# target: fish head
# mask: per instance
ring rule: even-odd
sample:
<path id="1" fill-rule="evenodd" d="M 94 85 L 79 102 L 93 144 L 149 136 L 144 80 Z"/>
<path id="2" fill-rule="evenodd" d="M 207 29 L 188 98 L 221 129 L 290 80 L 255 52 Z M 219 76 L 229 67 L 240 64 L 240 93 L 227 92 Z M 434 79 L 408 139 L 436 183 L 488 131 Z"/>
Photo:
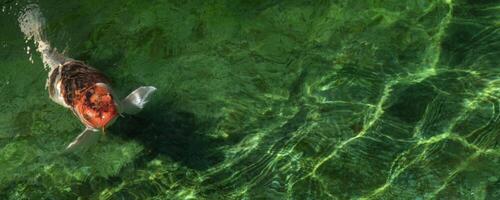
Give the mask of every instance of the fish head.
<path id="1" fill-rule="evenodd" d="M 111 123 L 117 117 L 118 113 L 117 105 L 115 101 L 111 92 L 111 89 L 104 84 L 98 83 L 88 88 L 82 92 L 76 100 L 74 106 L 75 111 L 83 123 L 87 126 L 98 129 L 103 129 Z"/>

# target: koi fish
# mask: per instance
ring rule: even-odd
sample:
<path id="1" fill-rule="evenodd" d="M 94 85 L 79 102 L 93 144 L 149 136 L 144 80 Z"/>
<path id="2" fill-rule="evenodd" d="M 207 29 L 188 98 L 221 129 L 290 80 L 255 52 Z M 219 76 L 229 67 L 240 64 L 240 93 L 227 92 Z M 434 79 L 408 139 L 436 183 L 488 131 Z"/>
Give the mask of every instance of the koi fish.
<path id="1" fill-rule="evenodd" d="M 105 128 L 113 123 L 119 114 L 125 113 L 128 114 L 135 114 L 139 112 L 148 101 L 150 96 L 156 89 L 154 86 L 141 86 L 135 90 L 122 100 L 118 102 L 109 85 L 110 81 L 104 74 L 80 61 L 71 60 L 59 65 L 51 70 L 47 83 L 50 98 L 55 102 L 65 107 L 70 109 L 85 126 L 85 130 L 72 142 L 67 146 L 67 150 L 77 149 L 80 145 L 90 144 L 93 137 L 92 135 L 102 130 L 103 134 Z"/>
<path id="2" fill-rule="evenodd" d="M 104 133 L 104 129 L 113 123 L 120 114 L 135 114 L 139 112 L 149 100 L 150 95 L 157 89 L 152 86 L 142 86 L 130 93 L 127 97 L 122 100 L 118 100 L 114 94 L 110 86 L 110 80 L 102 73 L 81 61 L 68 58 L 57 52 L 57 49 L 52 49 L 49 43 L 42 33 L 44 22 L 44 18 L 36 4 L 32 4 L 27 6 L 24 12 L 18 19 L 21 30 L 25 35 L 27 40 L 33 39 L 37 47 L 36 51 L 40 52 L 45 67 L 50 68 L 46 85 L 50 99 L 56 103 L 70 109 L 86 128 L 66 147 L 66 151 L 73 151 L 83 147 L 87 147 L 97 141 L 100 132 Z"/>

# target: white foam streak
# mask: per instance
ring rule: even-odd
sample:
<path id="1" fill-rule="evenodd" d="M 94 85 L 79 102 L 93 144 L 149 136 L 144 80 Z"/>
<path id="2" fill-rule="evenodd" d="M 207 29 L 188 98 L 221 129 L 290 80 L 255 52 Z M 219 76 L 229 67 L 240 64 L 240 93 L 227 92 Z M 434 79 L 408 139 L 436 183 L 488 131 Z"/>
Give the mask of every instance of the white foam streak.
<path id="1" fill-rule="evenodd" d="M 37 4 L 30 4 L 24 9 L 18 19 L 19 25 L 22 32 L 24 33 L 26 41 L 33 40 L 37 46 L 36 50 L 41 53 L 45 69 L 50 69 L 54 68 L 63 63 L 65 59 L 62 55 L 57 53 L 56 49 L 52 49 L 49 42 L 46 39 L 43 34 L 43 28 L 45 24 L 45 19 L 42 14 Z M 29 55 L 29 48 L 27 48 L 27 52 Z"/>

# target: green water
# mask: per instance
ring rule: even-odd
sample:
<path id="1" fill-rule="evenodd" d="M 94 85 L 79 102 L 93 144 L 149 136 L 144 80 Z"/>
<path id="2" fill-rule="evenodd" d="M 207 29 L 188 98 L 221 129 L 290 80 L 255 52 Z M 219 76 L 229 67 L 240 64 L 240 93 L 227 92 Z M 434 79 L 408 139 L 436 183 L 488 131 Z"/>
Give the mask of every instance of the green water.
<path id="1" fill-rule="evenodd" d="M 27 1 L 1 0 L 0 20 L 0 199 L 324 199 L 500 199 L 500 2 L 492 0 L 429 0 L 407 1 L 396 0 L 308 1 L 245 0 L 223 1 L 60 1 L 50 0 L 36 1 L 46 19 L 45 33 L 52 45 L 69 57 L 84 61 L 102 71 L 112 79 L 114 89 L 123 96 L 140 85 L 155 85 L 158 90 L 141 114 L 119 118 L 98 143 L 85 153 L 61 155 L 62 151 L 84 128 L 70 111 L 52 102 L 45 87 L 47 73 L 32 41 L 25 41 L 17 20 Z"/>

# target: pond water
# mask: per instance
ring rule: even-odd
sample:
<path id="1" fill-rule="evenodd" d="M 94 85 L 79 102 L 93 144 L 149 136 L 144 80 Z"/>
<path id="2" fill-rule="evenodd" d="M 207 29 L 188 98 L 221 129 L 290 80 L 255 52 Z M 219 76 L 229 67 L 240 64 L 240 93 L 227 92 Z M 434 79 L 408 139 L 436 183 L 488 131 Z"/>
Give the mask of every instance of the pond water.
<path id="1" fill-rule="evenodd" d="M 54 0 L 26 1 L 0 0 L 0 199 L 301 199 L 500 199 L 500 2 L 492 0 L 446 0 L 284 1 L 241 0 L 227 1 L 155 1 L 121 0 L 58 1 Z M 120 117 L 88 151 L 62 154 L 63 150 L 84 128 L 69 110 L 51 101 L 44 86 L 48 75 L 35 43 L 21 32 L 19 17 L 34 5 L 40 8 L 43 33 L 52 46 L 68 57 L 83 61 L 109 76 L 116 94 L 122 97 L 140 85 L 153 85 L 158 89 L 140 114 Z"/>

